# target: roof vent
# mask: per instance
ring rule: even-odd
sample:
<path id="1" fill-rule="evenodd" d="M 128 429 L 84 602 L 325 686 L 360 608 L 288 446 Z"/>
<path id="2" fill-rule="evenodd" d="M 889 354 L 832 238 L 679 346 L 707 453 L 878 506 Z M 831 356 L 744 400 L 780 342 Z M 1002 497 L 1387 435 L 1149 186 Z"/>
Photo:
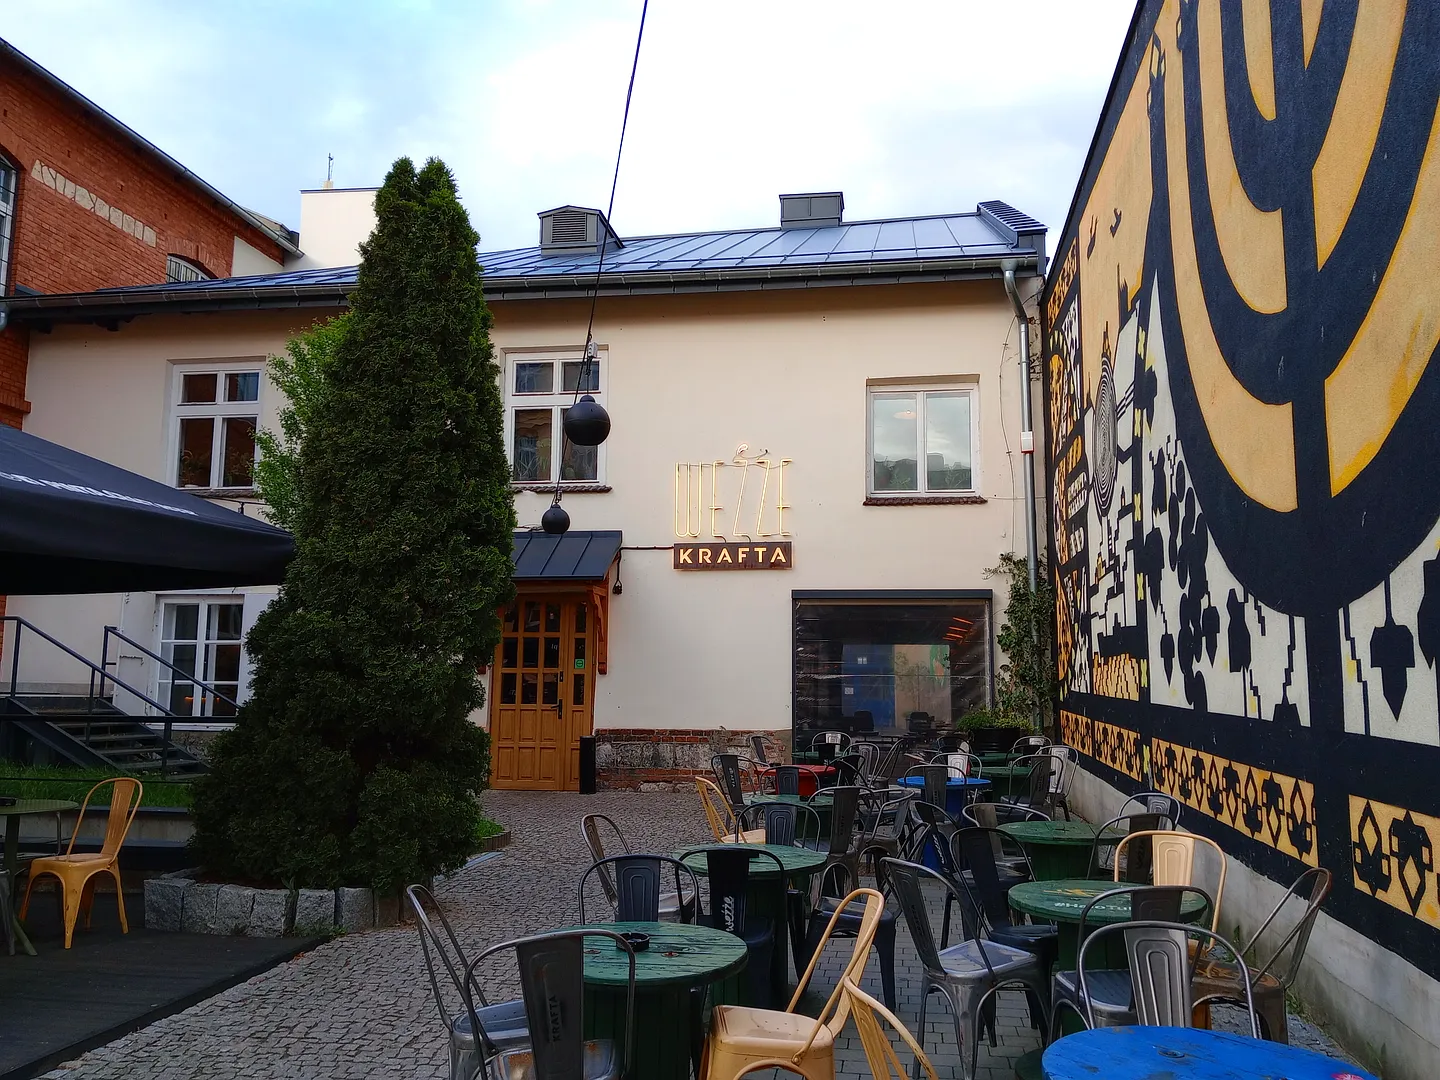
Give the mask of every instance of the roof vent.
<path id="1" fill-rule="evenodd" d="M 541 229 L 540 244 L 542 254 L 561 253 L 597 253 L 602 242 L 621 246 L 619 239 L 601 212 L 595 209 L 568 205 L 541 212 L 539 216 Z"/>
<path id="2" fill-rule="evenodd" d="M 779 196 L 781 205 L 781 229 L 835 227 L 841 225 L 844 203 L 843 192 L 784 194 Z"/>

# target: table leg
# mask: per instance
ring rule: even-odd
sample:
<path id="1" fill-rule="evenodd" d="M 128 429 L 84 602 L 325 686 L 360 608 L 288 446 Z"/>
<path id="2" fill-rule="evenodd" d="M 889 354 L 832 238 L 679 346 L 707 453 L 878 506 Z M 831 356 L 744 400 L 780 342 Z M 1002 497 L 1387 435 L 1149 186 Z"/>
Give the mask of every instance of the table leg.
<path id="1" fill-rule="evenodd" d="M 12 912 L 16 912 L 15 905 L 18 865 L 18 847 L 20 816 L 15 814 L 6 815 L 6 831 L 4 845 L 4 858 L 11 892 Z M 12 918 L 16 940 L 28 956 L 38 955 L 20 922 L 17 911 Z"/>
<path id="2" fill-rule="evenodd" d="M 634 1002 L 634 1041 L 630 1051 L 631 1067 L 628 1077 L 634 1080 L 689 1080 L 691 1068 L 692 1029 L 696 1018 L 690 987 L 673 986 L 649 991 L 637 987 Z M 585 1033 L 587 1038 L 613 1039 L 618 1055 L 624 1053 L 625 992 L 623 988 L 586 986 L 585 997 Z"/>

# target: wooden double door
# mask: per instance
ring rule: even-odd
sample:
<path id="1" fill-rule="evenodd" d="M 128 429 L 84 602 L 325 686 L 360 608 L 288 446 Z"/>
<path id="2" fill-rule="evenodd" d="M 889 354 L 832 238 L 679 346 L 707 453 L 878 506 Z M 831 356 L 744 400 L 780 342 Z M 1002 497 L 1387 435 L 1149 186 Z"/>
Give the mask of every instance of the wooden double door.
<path id="1" fill-rule="evenodd" d="M 490 687 L 490 729 L 492 737 L 492 787 L 506 789 L 579 790 L 579 738 L 592 733 L 595 677 L 594 619 L 588 592 L 568 593 L 521 593 L 503 617 L 501 642 L 497 649 Z"/>

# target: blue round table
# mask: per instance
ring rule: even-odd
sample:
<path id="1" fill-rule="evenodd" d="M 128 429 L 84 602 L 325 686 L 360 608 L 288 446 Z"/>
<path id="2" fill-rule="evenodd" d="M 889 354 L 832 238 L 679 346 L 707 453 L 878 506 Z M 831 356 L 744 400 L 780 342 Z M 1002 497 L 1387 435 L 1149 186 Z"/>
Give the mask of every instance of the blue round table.
<path id="1" fill-rule="evenodd" d="M 1188 1028 L 1129 1026 L 1088 1030 L 1056 1040 L 1045 1051 L 1042 1058 L 1045 1080 L 1137 1080 L 1256 1080 L 1282 1077 L 1286 1080 L 1377 1080 L 1373 1075 L 1357 1067 L 1314 1052 L 1237 1034 Z"/>
<path id="2" fill-rule="evenodd" d="M 990 781 L 982 778 L 947 778 L 945 811 L 958 821 L 967 801 L 969 793 L 982 790 L 990 786 Z M 902 787 L 913 789 L 924 789 L 923 776 L 913 775 L 900 778 L 897 782 Z M 938 860 L 931 849 L 931 845 L 927 843 L 922 862 L 928 867 L 937 871 L 941 869 Z"/>

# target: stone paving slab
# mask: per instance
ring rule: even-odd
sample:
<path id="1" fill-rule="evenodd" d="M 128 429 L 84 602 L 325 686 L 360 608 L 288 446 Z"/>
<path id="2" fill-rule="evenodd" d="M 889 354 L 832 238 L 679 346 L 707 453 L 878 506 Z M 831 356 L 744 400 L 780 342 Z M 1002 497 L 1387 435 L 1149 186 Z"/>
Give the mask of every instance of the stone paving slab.
<path id="1" fill-rule="evenodd" d="M 401 926 L 342 937 L 228 991 L 88 1054 L 46 1075 L 51 1080 L 248 1080 L 374 1077 L 437 1080 L 447 1075 L 446 1033 L 430 995 L 414 928 Z M 682 845 L 710 839 L 693 791 L 653 793 L 605 792 L 591 796 L 560 793 L 490 792 L 486 812 L 512 828 L 515 842 L 501 854 L 474 865 L 441 885 L 437 892 L 463 943 L 471 952 L 502 939 L 573 923 L 578 913 L 577 881 L 590 859 L 578 828 L 583 813 L 605 813 L 617 822 L 636 851 L 670 852 Z M 1015 1058 L 1039 1045 L 1021 994 L 1005 992 L 997 1008 L 998 1047 L 980 1046 L 978 1080 L 1011 1080 Z M 928 1012 L 924 1043 L 941 1078 L 960 1077 L 960 1057 L 949 1012 L 937 996 Z M 915 1032 L 918 1016 L 919 963 L 903 921 L 897 936 L 898 1016 Z M 808 1003 L 815 1009 L 832 988 L 850 949 L 842 940 L 822 959 Z M 842 1076 L 869 1075 L 851 1026 L 837 1044 L 837 1067 Z M 498 964 L 489 974 L 493 1000 L 516 994 L 514 971 Z M 878 999 L 882 998 L 878 962 L 872 955 L 863 984 Z M 586 906 L 604 910 L 597 891 Z"/>

